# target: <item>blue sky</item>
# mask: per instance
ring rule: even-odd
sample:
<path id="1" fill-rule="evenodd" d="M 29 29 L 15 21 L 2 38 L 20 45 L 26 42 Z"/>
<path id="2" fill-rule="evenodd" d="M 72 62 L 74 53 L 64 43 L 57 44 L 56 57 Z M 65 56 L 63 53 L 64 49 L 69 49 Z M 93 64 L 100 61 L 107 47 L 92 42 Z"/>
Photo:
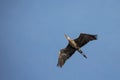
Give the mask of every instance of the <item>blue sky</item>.
<path id="1" fill-rule="evenodd" d="M 120 42 L 120 1 L 118 0 L 0 0 L 0 57 L 0 80 L 120 80 L 120 46 L 119 48 Z M 58 57 L 58 53 L 60 49 L 66 47 L 67 43 L 68 43 L 64 36 L 65 33 L 72 38 L 78 37 L 81 32 L 93 34 L 98 34 L 98 40 L 90 42 L 82 48 L 83 52 L 88 56 L 88 59 L 85 59 L 77 52 L 67 61 L 65 65 L 61 68 L 56 67 Z"/>

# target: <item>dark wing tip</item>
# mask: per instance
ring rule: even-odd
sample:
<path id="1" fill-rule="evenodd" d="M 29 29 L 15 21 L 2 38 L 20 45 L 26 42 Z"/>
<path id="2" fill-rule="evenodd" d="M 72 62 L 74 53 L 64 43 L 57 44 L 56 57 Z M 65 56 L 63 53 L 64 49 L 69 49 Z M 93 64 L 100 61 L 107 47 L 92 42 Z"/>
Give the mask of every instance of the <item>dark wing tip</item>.
<path id="1" fill-rule="evenodd" d="M 95 34 L 95 35 L 84 33 L 80 33 L 80 35 L 85 35 L 90 36 L 92 40 L 97 40 L 97 36 L 99 35 Z M 80 37 L 80 36 L 79 35 L 79 37 Z"/>
<path id="2" fill-rule="evenodd" d="M 97 40 L 97 35 L 93 35 L 89 34 L 87 36 L 89 37 L 86 37 L 90 40 Z"/>
<path id="3" fill-rule="evenodd" d="M 58 64 L 57 63 L 57 67 L 63 68 L 62 67 L 62 65 Z"/>
<path id="4" fill-rule="evenodd" d="M 97 40 L 98 35 L 94 35 L 94 39 Z"/>
<path id="5" fill-rule="evenodd" d="M 64 49 L 61 49 L 59 53 L 59 56 L 57 66 L 58 67 L 62 68 L 62 67 L 64 64 L 67 58 L 66 56 L 68 56 L 64 53 Z"/>

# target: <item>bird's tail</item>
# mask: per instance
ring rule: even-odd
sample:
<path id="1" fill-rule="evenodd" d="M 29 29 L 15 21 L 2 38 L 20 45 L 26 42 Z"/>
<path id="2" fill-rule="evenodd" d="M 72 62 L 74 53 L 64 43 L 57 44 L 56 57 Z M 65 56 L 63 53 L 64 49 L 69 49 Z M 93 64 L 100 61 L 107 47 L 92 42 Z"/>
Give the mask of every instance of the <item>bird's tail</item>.
<path id="1" fill-rule="evenodd" d="M 83 57 L 87 58 L 87 56 L 83 53 L 81 49 L 78 49 L 78 51 L 82 56 L 83 54 Z"/>

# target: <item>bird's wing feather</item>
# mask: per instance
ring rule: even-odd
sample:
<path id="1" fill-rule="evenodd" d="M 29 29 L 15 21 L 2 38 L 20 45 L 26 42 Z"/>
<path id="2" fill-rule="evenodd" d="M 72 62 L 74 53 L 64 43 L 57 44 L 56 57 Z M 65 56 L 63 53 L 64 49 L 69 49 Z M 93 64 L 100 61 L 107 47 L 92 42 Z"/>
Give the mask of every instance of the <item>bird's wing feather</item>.
<path id="1" fill-rule="evenodd" d="M 58 61 L 58 62 L 57 66 L 62 67 L 67 59 L 71 57 L 76 50 L 77 49 L 74 49 L 69 43 L 66 48 L 60 50 Z"/>
<path id="2" fill-rule="evenodd" d="M 93 35 L 89 34 L 81 33 L 79 37 L 73 40 L 78 44 L 79 48 L 80 47 L 84 46 L 86 44 L 90 41 L 95 40 L 97 39 L 97 35 Z"/>

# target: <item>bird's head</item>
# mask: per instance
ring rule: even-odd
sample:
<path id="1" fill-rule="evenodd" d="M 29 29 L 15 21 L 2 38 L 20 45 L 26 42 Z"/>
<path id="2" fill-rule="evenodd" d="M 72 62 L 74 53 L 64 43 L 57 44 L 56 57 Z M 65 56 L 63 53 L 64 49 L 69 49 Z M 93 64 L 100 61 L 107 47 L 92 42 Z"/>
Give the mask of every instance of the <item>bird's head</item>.
<path id="1" fill-rule="evenodd" d="M 67 40 L 70 40 L 70 37 L 65 34 L 64 34 Z"/>

